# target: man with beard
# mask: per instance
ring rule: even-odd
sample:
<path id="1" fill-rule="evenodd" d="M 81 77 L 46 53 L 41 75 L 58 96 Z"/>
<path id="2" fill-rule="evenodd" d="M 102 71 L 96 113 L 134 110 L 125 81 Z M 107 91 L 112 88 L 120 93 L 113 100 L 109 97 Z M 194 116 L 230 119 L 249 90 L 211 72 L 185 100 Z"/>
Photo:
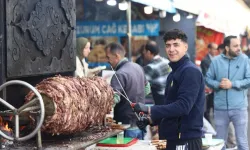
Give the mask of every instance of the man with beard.
<path id="1" fill-rule="evenodd" d="M 241 52 L 240 43 L 239 39 L 235 36 L 229 36 L 224 39 L 224 52 L 218 56 L 215 57 L 212 61 L 206 76 L 206 82 L 209 87 L 214 89 L 214 117 L 215 125 L 217 133 L 217 138 L 227 140 L 228 130 L 229 123 L 232 122 L 235 128 L 236 134 L 237 144 L 238 150 L 249 150 L 248 143 L 247 131 L 248 127 L 248 114 L 247 109 L 248 105 L 247 98 L 247 90 L 250 86 L 250 68 L 249 61 L 248 57 Z"/>

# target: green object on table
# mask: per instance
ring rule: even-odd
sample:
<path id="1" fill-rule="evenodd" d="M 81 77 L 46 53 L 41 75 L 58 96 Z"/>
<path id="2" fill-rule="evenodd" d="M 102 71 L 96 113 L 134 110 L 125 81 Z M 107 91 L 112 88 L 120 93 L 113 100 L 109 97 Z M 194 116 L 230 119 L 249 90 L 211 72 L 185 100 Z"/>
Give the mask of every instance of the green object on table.
<path id="1" fill-rule="evenodd" d="M 108 138 L 103 140 L 98 143 L 102 144 L 117 144 L 117 138 L 113 137 L 115 138 Z M 124 141 L 123 144 L 126 144 L 132 141 L 134 138 L 128 138 L 124 137 Z"/>
<path id="2" fill-rule="evenodd" d="M 211 140 L 209 143 L 207 139 L 203 138 L 202 139 L 202 145 L 205 146 L 216 146 L 217 145 L 225 143 L 224 142 L 224 140 L 220 139 L 211 139 Z"/>

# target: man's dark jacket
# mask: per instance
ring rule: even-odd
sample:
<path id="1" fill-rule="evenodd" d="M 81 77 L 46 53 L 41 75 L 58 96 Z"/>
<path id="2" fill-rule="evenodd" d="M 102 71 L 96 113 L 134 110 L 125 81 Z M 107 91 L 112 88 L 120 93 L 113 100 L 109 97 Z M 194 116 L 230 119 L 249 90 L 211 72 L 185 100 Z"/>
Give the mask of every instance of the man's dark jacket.
<path id="1" fill-rule="evenodd" d="M 183 56 L 178 62 L 172 62 L 169 64 L 173 71 L 168 75 L 167 83 L 165 93 L 165 102 L 163 106 L 151 106 L 151 117 L 154 122 L 159 124 L 160 128 L 159 132 L 160 136 L 168 140 L 187 140 L 192 139 L 201 138 L 202 134 L 203 120 L 204 109 L 205 93 L 205 88 L 203 76 L 199 69 L 191 62 L 187 56 Z"/>
<path id="2" fill-rule="evenodd" d="M 205 77 L 209 67 L 211 63 L 211 58 L 209 57 L 209 53 L 208 56 L 207 54 L 201 62 L 201 65 L 200 65 L 202 72 L 203 76 Z"/>

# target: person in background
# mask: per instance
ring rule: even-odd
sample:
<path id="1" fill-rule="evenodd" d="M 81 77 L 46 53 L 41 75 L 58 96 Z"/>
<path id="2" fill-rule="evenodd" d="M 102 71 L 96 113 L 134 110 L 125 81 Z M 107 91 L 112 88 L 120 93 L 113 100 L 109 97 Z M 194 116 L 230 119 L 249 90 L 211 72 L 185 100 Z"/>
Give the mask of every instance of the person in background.
<path id="1" fill-rule="evenodd" d="M 250 58 L 250 44 L 248 44 L 248 47 L 246 51 L 245 50 L 245 54 Z"/>
<path id="2" fill-rule="evenodd" d="M 232 122 L 234 126 L 236 134 L 236 138 L 238 150 L 249 150 L 247 133 L 248 125 L 248 114 L 247 109 L 248 105 L 247 96 L 247 90 L 250 86 L 250 66 L 248 57 L 241 52 L 240 44 L 240 40 L 235 36 L 229 36 L 224 39 L 224 52 L 218 56 L 215 57 L 212 61 L 206 76 L 206 82 L 208 86 L 214 90 L 214 118 L 217 135 L 217 138 L 227 140 L 228 130 L 229 123 Z M 222 149 L 225 150 L 225 147 Z"/>
<path id="3" fill-rule="evenodd" d="M 221 43 L 218 47 L 218 50 L 219 54 L 223 53 L 224 49 L 224 45 L 222 44 Z"/>
<path id="4" fill-rule="evenodd" d="M 102 38 L 95 41 L 95 47 L 97 45 L 101 45 L 106 46 L 107 45 L 107 41 L 104 39 Z"/>
<path id="5" fill-rule="evenodd" d="M 228 136 L 226 144 L 227 149 L 228 148 L 235 148 L 237 146 L 236 141 L 234 126 L 233 125 L 231 121 L 229 124 L 228 132 Z M 221 43 L 218 47 L 219 54 L 223 53 L 224 49 L 224 45 L 222 44 Z"/>
<path id="6" fill-rule="evenodd" d="M 202 73 L 196 65 L 192 63 L 186 55 L 188 49 L 187 38 L 186 34 L 182 31 L 177 29 L 167 31 L 163 38 L 166 46 L 166 51 L 168 58 L 170 62 L 169 64 L 172 69 L 172 71 L 167 78 L 167 82 L 165 90 L 165 100 L 164 105 L 156 105 L 149 107 L 142 104 L 138 102 L 133 109 L 137 112 L 143 112 L 149 115 L 137 122 L 138 128 L 144 128 L 148 125 L 155 125 L 160 124 L 159 132 L 160 136 L 167 140 L 167 146 L 166 150 L 188 149 L 189 150 L 202 150 L 202 138 L 203 117 L 204 113 L 205 91 L 205 85 Z"/>
<path id="7" fill-rule="evenodd" d="M 154 101 L 154 102 L 156 105 L 160 105 L 164 104 L 165 96 L 164 97 L 166 82 L 168 76 L 171 71 L 171 69 L 168 64 L 169 62 L 170 61 L 164 58 L 159 55 L 159 47 L 158 47 L 156 42 L 154 41 L 148 41 L 145 46 L 142 54 L 143 56 L 143 60 L 148 63 L 145 67 L 144 65 L 144 70 L 147 81 L 149 81 L 149 82 L 151 86 L 151 90 Z"/>
<path id="8" fill-rule="evenodd" d="M 208 43 L 207 50 L 208 48 L 208 53 L 203 59 L 201 62 L 201 66 L 200 64 L 202 72 L 202 73 L 204 76 L 205 78 L 208 69 L 210 65 L 212 58 L 213 58 L 217 55 L 218 51 L 217 48 L 218 50 L 218 45 L 214 43 L 210 43 L 209 45 Z"/>
<path id="9" fill-rule="evenodd" d="M 90 43 L 87 38 L 79 37 L 81 38 L 77 38 L 76 43 L 77 46 L 76 47 L 77 52 L 76 53 L 76 69 L 74 75 L 76 77 L 89 77 L 93 76 L 97 74 L 102 70 L 106 68 L 107 67 L 103 67 L 103 66 L 91 69 L 88 68 L 88 64 L 85 59 L 86 58 L 87 58 L 90 52 Z"/>
<path id="10" fill-rule="evenodd" d="M 138 119 L 133 111 L 133 110 L 129 101 L 131 101 L 134 103 L 139 102 L 144 103 L 145 99 L 145 95 L 149 93 L 150 86 L 146 79 L 142 68 L 137 64 L 129 61 L 125 56 L 126 51 L 122 45 L 117 43 L 109 43 L 105 48 L 106 56 L 112 68 L 115 72 L 111 80 L 111 84 L 110 84 L 113 89 L 115 93 L 115 98 L 114 100 L 116 104 L 114 107 L 114 120 L 117 122 L 122 122 L 122 124 L 130 124 L 132 128 L 125 130 L 124 135 L 126 137 L 130 137 L 134 138 L 143 139 L 145 133 L 136 126 L 136 122 Z"/>
<path id="11" fill-rule="evenodd" d="M 143 57 L 143 53 L 145 45 L 143 43 L 143 46 L 142 44 L 138 50 L 138 55 L 135 62 L 141 66 L 143 67 L 145 65 L 144 62 Z"/>
<path id="12" fill-rule="evenodd" d="M 208 69 L 210 65 L 212 58 L 216 56 L 218 52 L 217 47 L 218 47 L 217 44 L 213 43 L 209 43 L 207 47 L 208 49 L 208 53 L 201 62 L 201 70 L 204 77 L 205 77 Z M 213 99 L 214 95 L 211 89 L 206 86 L 205 89 L 207 93 L 206 100 L 206 105 L 204 117 L 211 123 L 212 123 L 212 120 L 210 116 L 212 116 L 209 114 L 213 113 Z"/>

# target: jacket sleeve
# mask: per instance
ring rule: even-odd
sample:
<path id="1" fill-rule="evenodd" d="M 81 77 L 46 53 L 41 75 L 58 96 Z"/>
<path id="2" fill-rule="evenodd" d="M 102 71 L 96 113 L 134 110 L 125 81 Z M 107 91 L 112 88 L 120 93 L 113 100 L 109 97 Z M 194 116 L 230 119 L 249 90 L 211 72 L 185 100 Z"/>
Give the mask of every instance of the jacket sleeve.
<path id="1" fill-rule="evenodd" d="M 234 88 L 238 90 L 242 90 L 246 89 L 250 87 L 250 63 L 248 58 L 245 65 L 245 67 L 244 71 L 245 69 L 244 79 L 240 80 L 238 80 L 232 81 L 232 88 Z"/>
<path id="2" fill-rule="evenodd" d="M 154 72 L 152 68 L 151 67 L 147 65 L 148 66 L 146 66 L 142 69 L 144 69 L 145 76 L 148 82 L 149 81 L 151 83 L 153 79 L 151 78 L 154 76 Z"/>
<path id="3" fill-rule="evenodd" d="M 212 61 L 207 72 L 206 76 L 205 80 L 206 78 L 206 85 L 211 88 L 215 90 L 219 90 L 220 86 L 219 88 L 220 82 L 216 80 L 215 67 L 215 65 L 213 61 Z"/>
<path id="4" fill-rule="evenodd" d="M 165 118 L 177 117 L 185 115 L 188 115 L 192 108 L 195 104 L 199 92 L 198 92 L 203 84 L 204 84 L 203 77 L 200 71 L 194 68 L 189 68 L 184 70 L 180 80 L 179 90 L 177 92 L 178 96 L 176 101 L 170 104 L 166 105 L 156 105 L 151 107 L 151 118 L 153 122 L 157 122 L 157 120 Z"/>

